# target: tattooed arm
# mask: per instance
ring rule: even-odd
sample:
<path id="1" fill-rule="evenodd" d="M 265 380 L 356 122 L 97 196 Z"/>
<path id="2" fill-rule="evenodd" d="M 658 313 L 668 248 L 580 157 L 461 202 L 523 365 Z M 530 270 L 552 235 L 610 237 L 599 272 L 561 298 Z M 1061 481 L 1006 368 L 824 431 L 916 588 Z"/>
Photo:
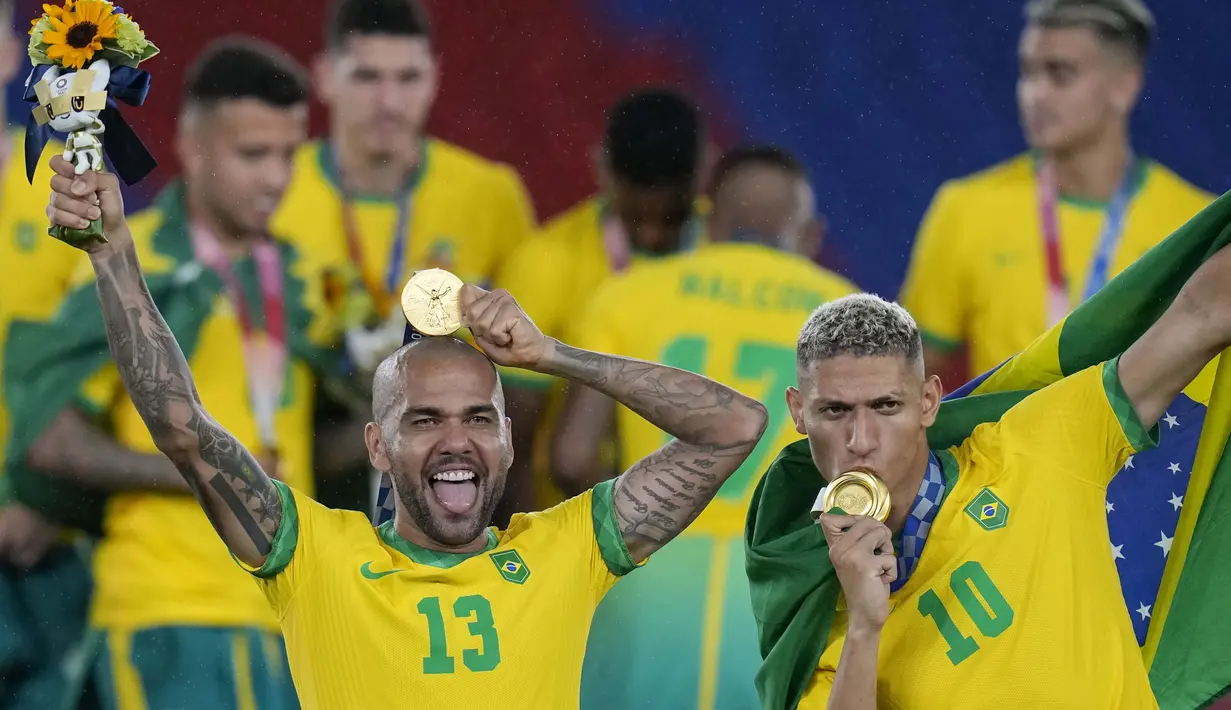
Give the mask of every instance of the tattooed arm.
<path id="1" fill-rule="evenodd" d="M 170 459 L 195 494 L 214 527 L 236 557 L 250 566 L 260 566 L 269 552 L 282 515 L 278 492 L 250 453 L 205 412 L 195 388 L 186 359 L 153 300 L 141 272 L 135 247 L 127 226 L 116 176 L 89 171 L 74 178 L 72 165 L 57 155 L 49 162 L 56 173 L 51 182 L 53 192 L 47 211 L 51 224 L 84 230 L 88 219 L 101 216 L 108 243 L 72 243 L 88 251 L 96 274 L 96 286 L 112 355 L 134 407 L 142 417 L 158 449 Z"/>
<path id="2" fill-rule="evenodd" d="M 498 364 L 529 369 L 569 379 L 597 390 L 631 409 L 674 438 L 667 445 L 632 466 L 617 478 L 614 491 L 615 514 L 625 541 L 634 560 L 641 561 L 675 537 L 697 517 L 754 448 L 766 428 L 767 414 L 763 405 L 719 383 L 687 371 L 644 361 L 576 349 L 544 336 L 505 290 L 489 292 L 467 284 L 460 295 L 462 318 L 486 354 Z"/>
<path id="3" fill-rule="evenodd" d="M 613 493 L 616 516 L 633 559 L 640 561 L 670 541 L 695 519 L 756 446 L 768 420 L 764 406 L 726 386 L 690 372 L 648 362 L 577 349 L 554 341 L 543 363 L 543 371 L 587 385 L 621 403 L 674 438 L 668 444 L 633 465 L 617 479 Z"/>
<path id="4" fill-rule="evenodd" d="M 147 426 L 157 447 L 171 460 L 197 496 L 211 522 L 236 557 L 250 565 L 259 566 L 268 553 L 282 513 L 277 492 L 252 455 L 206 413 L 196 392 L 184 355 L 154 303 L 143 279 L 134 246 L 130 243 L 115 252 L 96 252 L 90 255 L 97 275 L 96 282 L 111 352 L 133 404 Z"/>

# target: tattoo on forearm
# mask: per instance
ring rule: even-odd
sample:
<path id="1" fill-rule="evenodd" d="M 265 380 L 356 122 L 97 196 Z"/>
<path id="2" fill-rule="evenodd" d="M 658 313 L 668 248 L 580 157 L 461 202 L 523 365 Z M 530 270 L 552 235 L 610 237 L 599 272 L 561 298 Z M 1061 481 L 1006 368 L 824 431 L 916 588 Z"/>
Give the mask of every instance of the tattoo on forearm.
<path id="1" fill-rule="evenodd" d="M 615 515 L 625 541 L 636 558 L 648 555 L 675 537 L 696 518 L 753 449 L 765 428 L 765 407 L 723 385 L 693 373 L 648 362 L 584 351 L 557 343 L 550 367 L 553 374 L 576 380 L 615 399 L 673 437 L 666 446 L 630 467 L 617 481 L 614 499 Z"/>
<path id="2" fill-rule="evenodd" d="M 635 556 L 646 556 L 676 536 L 699 515 L 732 473 L 741 465 L 761 437 L 766 421 L 765 407 L 726 386 L 693 373 L 648 362 L 580 350 L 557 343 L 549 368 L 553 374 L 579 381 L 615 399 L 673 437 L 666 446 L 630 467 L 617 481 L 614 502 L 615 514 L 623 536 Z"/>
<path id="3" fill-rule="evenodd" d="M 112 355 L 133 404 L 142 417 L 156 443 L 169 457 L 194 490 L 216 529 L 226 538 L 227 520 L 234 518 L 260 555 L 268 554 L 281 514 L 277 491 L 248 451 L 205 412 L 193 384 L 188 364 L 167 324 L 158 311 L 142 277 L 135 249 L 131 247 L 96 263 L 97 287 Z"/>

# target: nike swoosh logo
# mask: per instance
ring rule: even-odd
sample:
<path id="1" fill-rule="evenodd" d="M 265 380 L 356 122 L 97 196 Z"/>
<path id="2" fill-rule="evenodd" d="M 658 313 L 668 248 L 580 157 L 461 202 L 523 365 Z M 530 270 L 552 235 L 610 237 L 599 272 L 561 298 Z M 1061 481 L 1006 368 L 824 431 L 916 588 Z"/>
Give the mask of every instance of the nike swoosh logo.
<path id="1" fill-rule="evenodd" d="M 402 569 L 397 569 L 381 572 L 373 572 L 370 567 L 371 563 L 370 561 L 363 564 L 360 569 L 361 575 L 365 578 L 371 580 L 377 580 L 383 577 L 403 571 Z"/>

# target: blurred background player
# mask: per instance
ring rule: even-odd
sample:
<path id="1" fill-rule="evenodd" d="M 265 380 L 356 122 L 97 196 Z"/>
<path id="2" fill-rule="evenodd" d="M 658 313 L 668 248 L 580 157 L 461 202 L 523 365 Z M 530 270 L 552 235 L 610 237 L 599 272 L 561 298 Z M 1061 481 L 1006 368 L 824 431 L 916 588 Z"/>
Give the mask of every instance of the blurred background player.
<path id="1" fill-rule="evenodd" d="M 1017 91 L 1020 119 L 1031 151 L 976 174 L 946 183 L 936 193 L 920 228 L 900 300 L 922 328 L 928 371 L 946 376 L 953 385 L 989 370 L 1023 349 L 1053 323 L 1210 202 L 1212 196 L 1186 182 L 1165 167 L 1133 151 L 1128 121 L 1142 91 L 1154 19 L 1140 0 L 1034 0 L 1025 6 L 1026 26 L 1018 47 L 1020 68 Z M 969 366 L 962 371 L 956 355 L 965 344 Z"/>
<path id="2" fill-rule="evenodd" d="M 274 47 L 238 37 L 214 42 L 189 71 L 180 119 L 177 150 L 183 167 L 183 177 L 167 186 L 150 209 L 133 216 L 129 223 L 146 265 L 149 288 L 170 316 L 172 330 L 187 346 L 199 393 L 221 424 L 258 452 L 263 466 L 287 482 L 311 490 L 313 377 L 306 363 L 311 316 L 292 248 L 269 240 L 266 227 L 290 178 L 294 152 L 307 137 L 307 74 Z M 298 708 L 276 619 L 257 588 L 236 567 L 173 464 L 159 453 L 107 355 L 105 332 L 97 322 L 96 348 L 80 347 L 72 378 L 55 384 L 64 395 L 45 404 L 68 403 L 27 454 L 31 463 L 48 475 L 67 477 L 112 493 L 94 561 L 95 588 L 90 621 L 104 639 L 94 658 L 104 708 L 238 708 L 266 709 Z M 39 343 L 54 361 L 70 357 L 57 352 L 57 331 Z M 72 298 L 95 299 L 93 285 L 85 284 Z M 273 418 L 264 418 L 258 397 L 266 397 Z"/>
<path id="3" fill-rule="evenodd" d="M 405 321 L 397 301 L 403 285 L 415 270 L 437 267 L 451 271 L 467 282 L 490 284 L 507 256 L 534 227 L 533 209 L 521 180 L 511 167 L 491 162 L 426 133 L 426 123 L 438 91 L 439 67 L 426 12 L 417 0 L 334 0 L 324 28 L 325 51 L 314 60 L 315 89 L 328 108 L 328 135 L 304 146 L 296 156 L 293 180 L 273 224 L 277 233 L 287 235 L 316 270 L 328 275 L 332 306 L 342 320 L 353 365 L 370 374 L 383 358 L 401 345 Z M 332 396 L 324 401 L 317 417 L 327 430 L 317 454 L 321 502 L 337 507 L 368 511 L 372 503 L 372 480 L 360 433 L 364 419 Z"/>
<path id="4" fill-rule="evenodd" d="M 562 336 L 591 294 L 610 274 L 623 272 L 631 263 L 694 248 L 702 237 L 706 200 L 700 193 L 704 182 L 709 144 L 703 118 L 691 99 L 675 90 L 645 88 L 626 95 L 610 109 L 603 144 L 594 151 L 594 166 L 601 191 L 554 219 L 515 253 L 497 284 L 515 294 L 535 323 L 552 337 Z M 550 481 L 548 470 L 549 439 L 563 393 L 563 382 L 523 370 L 503 372 L 517 454 L 497 521 L 511 513 L 543 509 L 563 499 Z"/>
<path id="5" fill-rule="evenodd" d="M 855 292 L 855 286 L 798 255 L 795 250 L 817 233 L 813 194 L 802 168 L 792 156 L 775 147 L 734 149 L 715 166 L 707 243 L 692 253 L 639 264 L 597 289 L 587 309 L 572 322 L 578 341 L 629 357 L 659 362 L 708 376 L 764 403 L 770 415 L 766 433 L 742 467 L 726 482 L 708 509 L 650 564 L 611 593 L 597 610 L 583 674 L 583 708 L 745 708 L 758 706 L 753 679 L 760 660 L 743 561 L 743 526 L 749 500 L 761 473 L 781 446 L 797 438 L 781 393 L 795 381 L 794 345 L 799 323 L 818 305 Z M 617 473 L 596 455 L 599 443 L 618 433 L 620 467 L 664 444 L 662 432 L 642 425 L 637 415 L 591 389 L 573 386 L 569 392 L 553 447 L 553 467 L 567 495 L 582 491 Z M 669 605 L 646 604 L 655 589 L 675 592 Z"/>
<path id="6" fill-rule="evenodd" d="M 10 710 L 34 710 L 57 707 L 67 686 L 79 680 L 69 677 L 68 654 L 83 639 L 90 588 L 88 563 L 58 526 L 14 497 L 11 487 L 0 483 L 4 491 L 0 498 L 0 707 Z M 45 149 L 32 184 L 27 178 L 23 152 L 24 132 L 11 129 L 0 140 L 0 294 L 0 373 L 4 368 L 4 351 L 21 344 L 5 342 L 9 323 L 15 319 L 34 321 L 50 318 L 69 287 L 73 272 L 84 264 L 81 255 L 66 245 L 46 238 L 46 210 L 40 207 L 52 172 L 45 166 L 48 158 L 63 151 L 63 144 L 53 140 Z M 21 45 L 9 28 L 13 19 L 12 2 L 0 3 L 0 21 L 6 23 L 0 34 L 0 81 L 7 84 L 26 60 Z M 4 462 L 5 442 L 10 423 L 5 401 L 4 379 L 0 376 L 0 462 Z M 0 120 L 6 116 L 0 105 Z"/>

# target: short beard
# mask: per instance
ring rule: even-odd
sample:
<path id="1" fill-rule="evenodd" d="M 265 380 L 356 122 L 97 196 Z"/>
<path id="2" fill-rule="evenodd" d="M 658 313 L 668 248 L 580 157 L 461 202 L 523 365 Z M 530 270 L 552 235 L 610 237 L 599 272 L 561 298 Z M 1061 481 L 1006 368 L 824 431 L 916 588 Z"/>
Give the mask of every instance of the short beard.
<path id="1" fill-rule="evenodd" d="M 505 479 L 503 475 L 485 481 L 479 488 L 478 494 L 483 496 L 480 506 L 478 517 L 474 519 L 472 526 L 459 533 L 449 533 L 433 516 L 426 496 L 432 495 L 428 483 L 414 482 L 395 466 L 391 471 L 391 476 L 396 483 L 396 490 L 403 507 L 413 522 L 427 537 L 443 546 L 456 547 L 472 542 L 490 525 L 496 508 L 503 494 Z M 488 490 L 488 483 L 494 483 L 494 489 Z"/>

